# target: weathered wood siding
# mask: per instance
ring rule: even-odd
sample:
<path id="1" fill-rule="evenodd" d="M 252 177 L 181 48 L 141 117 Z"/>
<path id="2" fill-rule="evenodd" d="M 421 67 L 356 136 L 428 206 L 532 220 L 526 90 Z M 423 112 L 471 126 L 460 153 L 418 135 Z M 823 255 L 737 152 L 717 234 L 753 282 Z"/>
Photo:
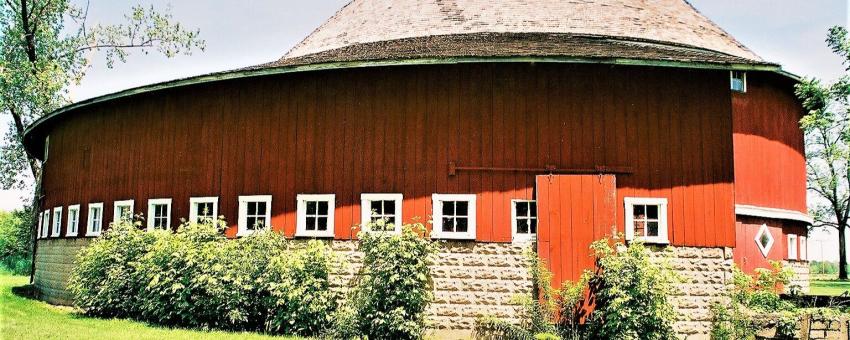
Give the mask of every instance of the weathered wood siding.
<path id="1" fill-rule="evenodd" d="M 105 221 L 112 221 L 112 201 L 134 198 L 136 212 L 146 212 L 148 198 L 173 197 L 172 226 L 188 215 L 190 196 L 219 196 L 219 211 L 232 224 L 228 234 L 234 236 L 239 195 L 272 194 L 272 226 L 288 235 L 294 235 L 297 193 L 336 193 L 336 238 L 345 240 L 357 232 L 350 227 L 360 221 L 360 194 L 367 192 L 404 193 L 403 219 L 419 216 L 426 220 L 431 213 L 431 193 L 477 193 L 477 239 L 484 241 L 511 241 L 510 200 L 534 198 L 535 173 L 507 172 L 458 172 L 456 176 L 447 175 L 450 160 L 462 166 L 587 168 L 595 166 L 632 166 L 635 173 L 617 177 L 617 223 L 622 224 L 624 196 L 668 197 L 671 242 L 676 245 L 735 246 L 731 103 L 727 71 L 589 65 L 499 63 L 355 69 L 304 73 L 237 80 L 163 91 L 95 105 L 75 112 L 59 122 L 50 133 L 50 152 L 44 175 L 44 207 L 82 204 L 80 236 L 85 234 L 86 203 L 104 201 Z"/>

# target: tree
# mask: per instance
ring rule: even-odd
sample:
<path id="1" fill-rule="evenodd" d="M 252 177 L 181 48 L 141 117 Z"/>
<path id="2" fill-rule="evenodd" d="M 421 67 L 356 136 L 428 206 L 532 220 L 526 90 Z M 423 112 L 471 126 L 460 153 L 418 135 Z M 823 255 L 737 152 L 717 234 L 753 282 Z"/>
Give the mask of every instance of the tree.
<path id="1" fill-rule="evenodd" d="M 92 63 L 93 52 L 104 51 L 106 66 L 111 68 L 116 60 L 124 63 L 132 49 L 140 50 L 147 55 L 152 49 L 169 57 L 179 54 L 190 54 L 193 49 L 204 49 L 204 41 L 199 38 L 199 30 L 187 30 L 175 22 L 168 11 L 158 12 L 154 8 L 132 7 L 130 13 L 124 16 L 124 24 L 87 26 L 88 3 L 81 7 L 76 7 L 67 0 L 5 0 L 0 6 L 0 114 L 10 116 L 13 123 L 5 135 L 4 143 L 0 150 L 0 187 L 5 189 L 16 188 L 26 188 L 32 180 L 38 181 L 41 169 L 39 161 L 26 153 L 22 143 L 23 133 L 27 125 L 47 113 L 69 103 L 68 92 L 69 86 L 80 83 Z"/>
<path id="2" fill-rule="evenodd" d="M 801 101 L 806 112 L 801 121 L 801 126 L 805 133 L 807 164 L 808 188 L 819 198 L 810 203 L 810 209 L 815 221 L 814 227 L 823 227 L 836 228 L 839 236 L 839 279 L 844 280 L 848 279 L 846 252 L 846 230 L 850 213 L 850 104 L 850 76 L 845 75 L 832 84 L 825 84 L 818 79 L 806 78 L 796 88 L 796 92 Z M 846 28 L 837 26 L 830 29 L 826 42 L 833 52 L 844 58 L 846 69 L 850 72 L 850 39 Z"/>

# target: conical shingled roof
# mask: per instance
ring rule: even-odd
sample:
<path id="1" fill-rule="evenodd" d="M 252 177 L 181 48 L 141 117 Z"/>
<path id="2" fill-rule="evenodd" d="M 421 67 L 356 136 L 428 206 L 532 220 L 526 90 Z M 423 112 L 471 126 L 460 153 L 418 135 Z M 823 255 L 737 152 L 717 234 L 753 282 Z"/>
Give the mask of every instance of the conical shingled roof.
<path id="1" fill-rule="evenodd" d="M 763 60 L 683 0 L 353 0 L 279 60 L 271 65 L 287 65 L 325 62 L 433 57 L 488 56 L 566 56 L 588 58 L 625 58 L 695 62 L 765 64 Z"/>

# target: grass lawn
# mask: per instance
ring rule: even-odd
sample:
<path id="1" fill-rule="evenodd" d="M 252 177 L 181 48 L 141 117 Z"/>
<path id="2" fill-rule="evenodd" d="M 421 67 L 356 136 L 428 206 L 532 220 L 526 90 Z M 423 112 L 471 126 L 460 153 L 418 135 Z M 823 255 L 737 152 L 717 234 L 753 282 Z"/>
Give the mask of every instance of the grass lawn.
<path id="1" fill-rule="evenodd" d="M 179 330 L 150 326 L 144 323 L 120 319 L 101 319 L 84 317 L 74 312 L 71 308 L 54 306 L 38 301 L 15 295 L 11 288 L 28 284 L 28 277 L 0 273 L 0 339 L 295 339 L 293 338 L 272 337 L 254 333 L 209 332 L 186 330 Z"/>
<path id="2" fill-rule="evenodd" d="M 810 285 L 810 294 L 815 295 L 830 295 L 835 296 L 840 295 L 847 291 L 850 291 L 850 281 L 839 281 L 834 278 L 836 277 L 819 277 L 813 275 Z"/>

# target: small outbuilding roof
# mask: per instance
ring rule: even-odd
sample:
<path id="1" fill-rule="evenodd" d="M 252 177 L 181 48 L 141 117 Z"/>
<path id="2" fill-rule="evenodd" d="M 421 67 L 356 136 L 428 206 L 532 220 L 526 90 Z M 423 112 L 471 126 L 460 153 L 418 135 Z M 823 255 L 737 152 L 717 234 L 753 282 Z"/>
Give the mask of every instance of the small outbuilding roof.
<path id="1" fill-rule="evenodd" d="M 766 64 L 764 60 L 740 43 L 684 0 L 353 0 L 344 7 L 279 60 L 262 66 L 300 65 L 330 62 L 445 57 L 562 56 L 584 58 L 621 58 L 739 64 Z"/>

